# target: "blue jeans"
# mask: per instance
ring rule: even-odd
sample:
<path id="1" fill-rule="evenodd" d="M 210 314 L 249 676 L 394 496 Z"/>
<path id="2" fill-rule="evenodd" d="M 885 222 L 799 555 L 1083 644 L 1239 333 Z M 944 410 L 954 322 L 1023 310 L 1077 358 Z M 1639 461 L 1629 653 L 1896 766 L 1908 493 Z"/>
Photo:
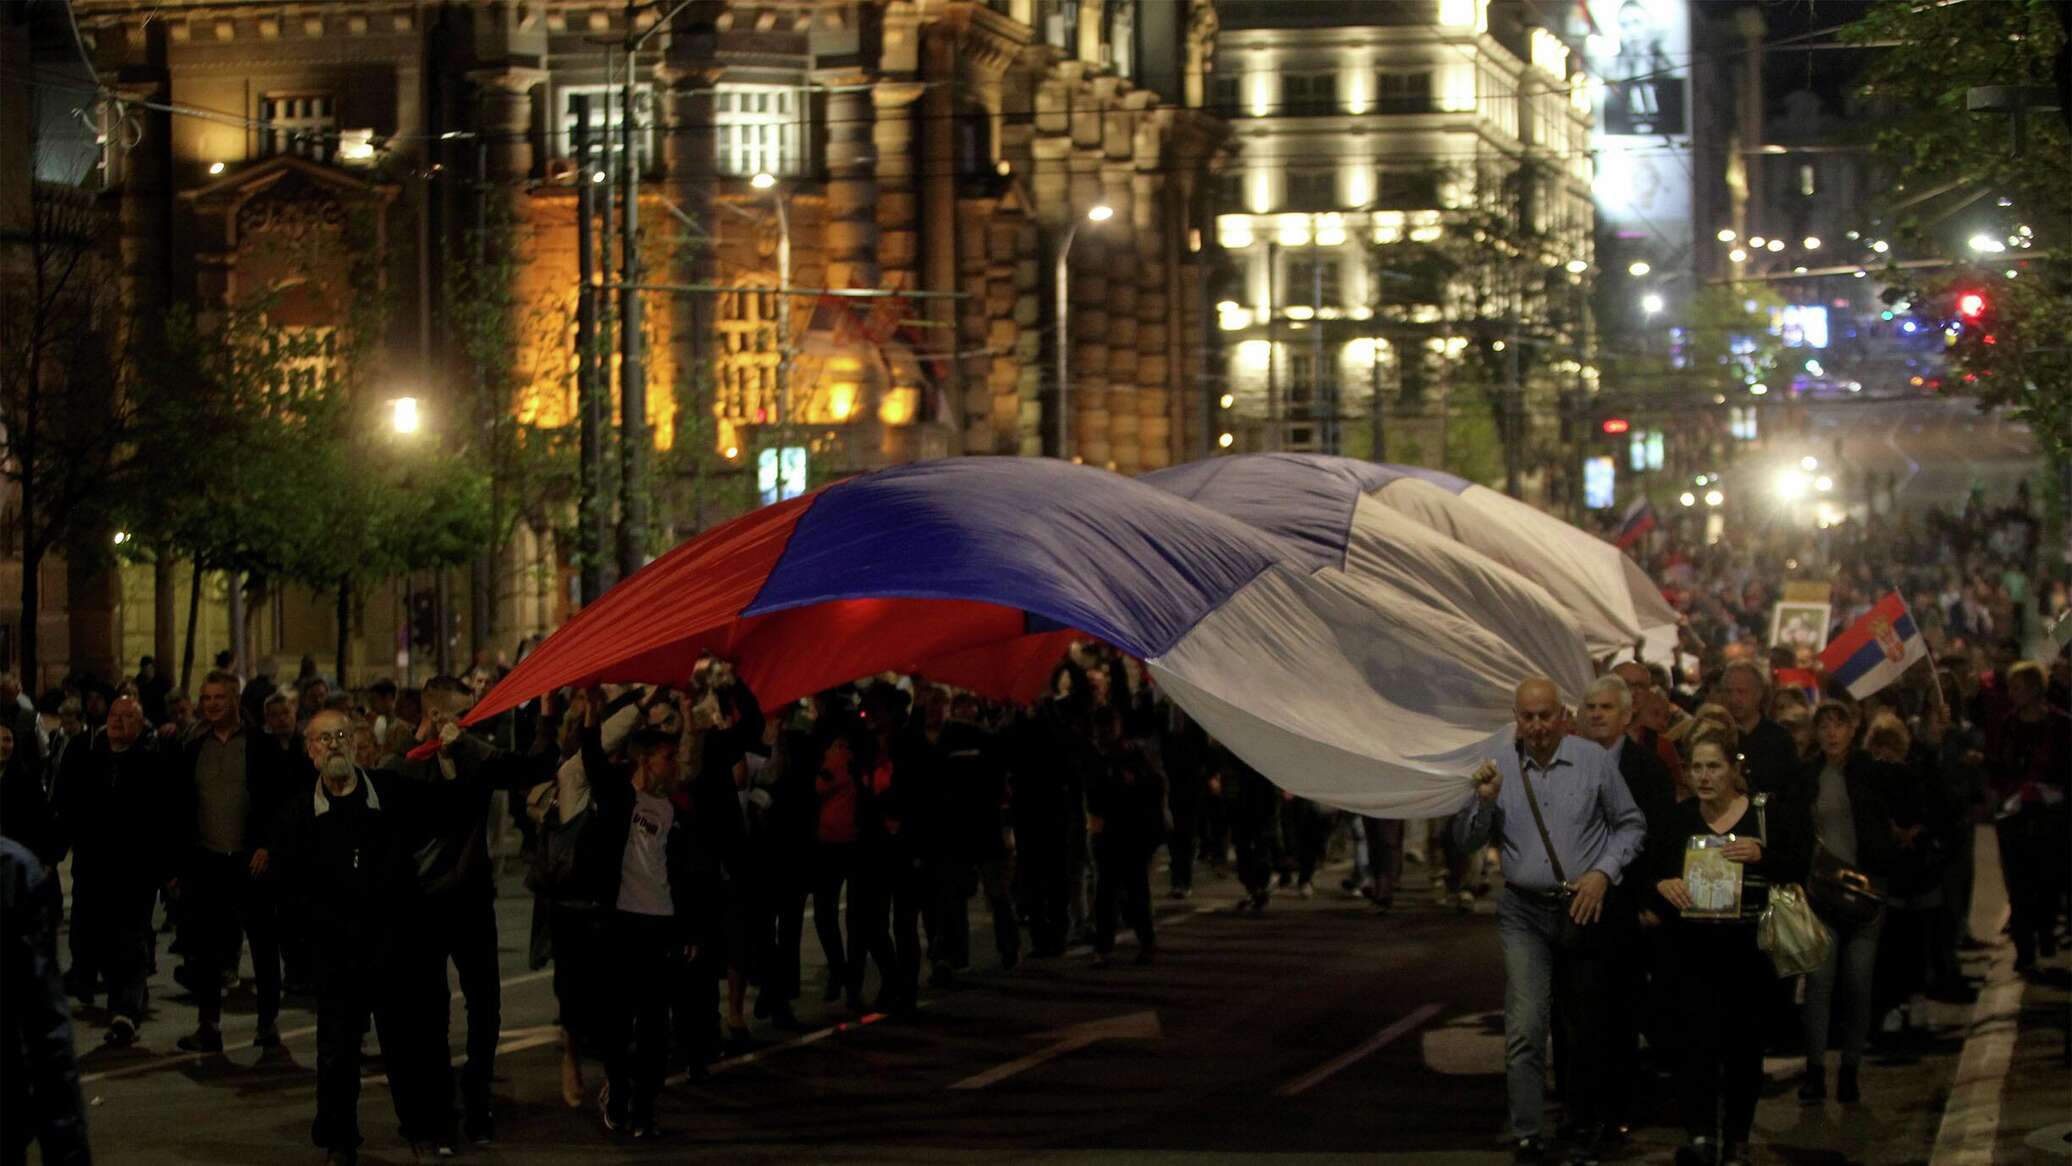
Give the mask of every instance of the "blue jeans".
<path id="1" fill-rule="evenodd" d="M 1872 990 L 1880 937 L 1886 914 L 1882 908 L 1867 925 L 1829 924 L 1834 939 L 1824 963 L 1808 975 L 1802 1023 L 1808 1070 L 1825 1068 L 1833 1002 L 1839 990 L 1847 1006 L 1841 1015 L 1840 1066 L 1853 1071 L 1859 1066 L 1873 1016 Z"/>
<path id="2" fill-rule="evenodd" d="M 1566 1052 L 1562 1084 L 1568 1125 L 1590 1131 L 1616 1117 L 1602 1103 L 1607 1069 L 1605 1012 L 1606 950 L 1600 941 L 1569 949 L 1559 942 L 1558 920 L 1566 906 L 1539 902 L 1508 888 L 1499 898 L 1496 922 L 1506 968 L 1505 1017 L 1505 1059 L 1510 1131 L 1517 1138 L 1540 1136 L 1545 1109 L 1545 1080 L 1550 1029 L 1557 1015 Z M 1585 930 L 1587 934 L 1605 926 L 1601 922 Z"/>

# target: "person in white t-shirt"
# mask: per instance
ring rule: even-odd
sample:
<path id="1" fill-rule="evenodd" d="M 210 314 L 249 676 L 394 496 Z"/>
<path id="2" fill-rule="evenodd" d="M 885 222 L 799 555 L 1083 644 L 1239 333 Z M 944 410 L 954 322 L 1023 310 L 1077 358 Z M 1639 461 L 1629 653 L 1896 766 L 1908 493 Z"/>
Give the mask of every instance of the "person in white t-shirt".
<path id="1" fill-rule="evenodd" d="M 600 1035 L 605 1050 L 607 1080 L 598 1101 L 606 1131 L 629 1130 L 637 1141 L 660 1137 L 654 1110 L 666 1063 L 668 1040 L 668 985 L 697 955 L 700 913 L 710 908 L 710 896 L 697 890 L 692 869 L 693 845 L 687 818 L 670 798 L 678 783 L 678 737 L 652 728 L 632 732 L 624 747 L 631 766 L 614 766 L 606 757 L 594 712 L 582 732 L 583 764 L 597 816 L 591 827 L 597 836 L 581 846 L 595 865 L 592 875 L 604 912 L 604 967 L 612 968 L 612 983 L 600 986 Z"/>

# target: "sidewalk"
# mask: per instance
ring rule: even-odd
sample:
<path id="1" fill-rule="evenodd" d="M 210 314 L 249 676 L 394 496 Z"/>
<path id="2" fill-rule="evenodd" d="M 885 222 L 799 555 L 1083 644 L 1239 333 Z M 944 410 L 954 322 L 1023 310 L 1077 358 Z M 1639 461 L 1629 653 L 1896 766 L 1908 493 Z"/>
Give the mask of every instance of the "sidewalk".
<path id="1" fill-rule="evenodd" d="M 1996 944 L 1983 959 L 1986 983 L 1965 1030 L 1965 1041 L 1930 1158 L 1931 1166 L 1991 1166 L 1995 1164 L 2058 1166 L 2072 1161 L 2072 1061 L 2068 1061 L 2068 1021 L 2072 1021 L 2072 978 L 2064 954 L 2044 963 L 2044 975 L 2028 982 L 2013 974 L 2013 947 L 2000 939 L 2007 912 L 2005 888 L 2000 875 L 1997 842 L 1990 828 L 1981 828 L 1978 849 L 1979 870 L 1971 922 L 1971 934 Z"/>

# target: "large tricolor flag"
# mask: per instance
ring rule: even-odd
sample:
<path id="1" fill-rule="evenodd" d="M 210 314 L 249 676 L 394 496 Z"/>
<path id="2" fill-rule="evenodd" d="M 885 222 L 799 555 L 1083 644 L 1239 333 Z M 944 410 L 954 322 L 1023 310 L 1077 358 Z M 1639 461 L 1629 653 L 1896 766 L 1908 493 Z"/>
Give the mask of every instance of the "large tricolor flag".
<path id="1" fill-rule="evenodd" d="M 1657 519 L 1650 502 L 1644 495 L 1636 498 L 1623 514 L 1620 527 L 1614 539 L 1614 544 L 1622 550 L 1630 546 L 1656 527 Z"/>
<path id="2" fill-rule="evenodd" d="M 1819 656 L 1824 669 L 1856 699 L 1864 699 L 1897 681 L 1910 666 L 1928 656 L 1926 643 L 1898 592 L 1886 594 L 1863 616 L 1830 642 Z"/>

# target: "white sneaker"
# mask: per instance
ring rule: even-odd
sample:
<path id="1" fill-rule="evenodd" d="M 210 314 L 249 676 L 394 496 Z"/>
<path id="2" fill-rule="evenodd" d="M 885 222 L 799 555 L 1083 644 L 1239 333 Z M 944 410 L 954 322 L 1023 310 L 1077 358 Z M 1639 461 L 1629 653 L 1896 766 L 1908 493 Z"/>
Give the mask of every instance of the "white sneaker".
<path id="1" fill-rule="evenodd" d="M 1313 884 L 1309 881 L 1302 881 L 1297 888 L 1297 893 L 1299 897 L 1306 900 L 1312 898 L 1314 894 Z"/>

